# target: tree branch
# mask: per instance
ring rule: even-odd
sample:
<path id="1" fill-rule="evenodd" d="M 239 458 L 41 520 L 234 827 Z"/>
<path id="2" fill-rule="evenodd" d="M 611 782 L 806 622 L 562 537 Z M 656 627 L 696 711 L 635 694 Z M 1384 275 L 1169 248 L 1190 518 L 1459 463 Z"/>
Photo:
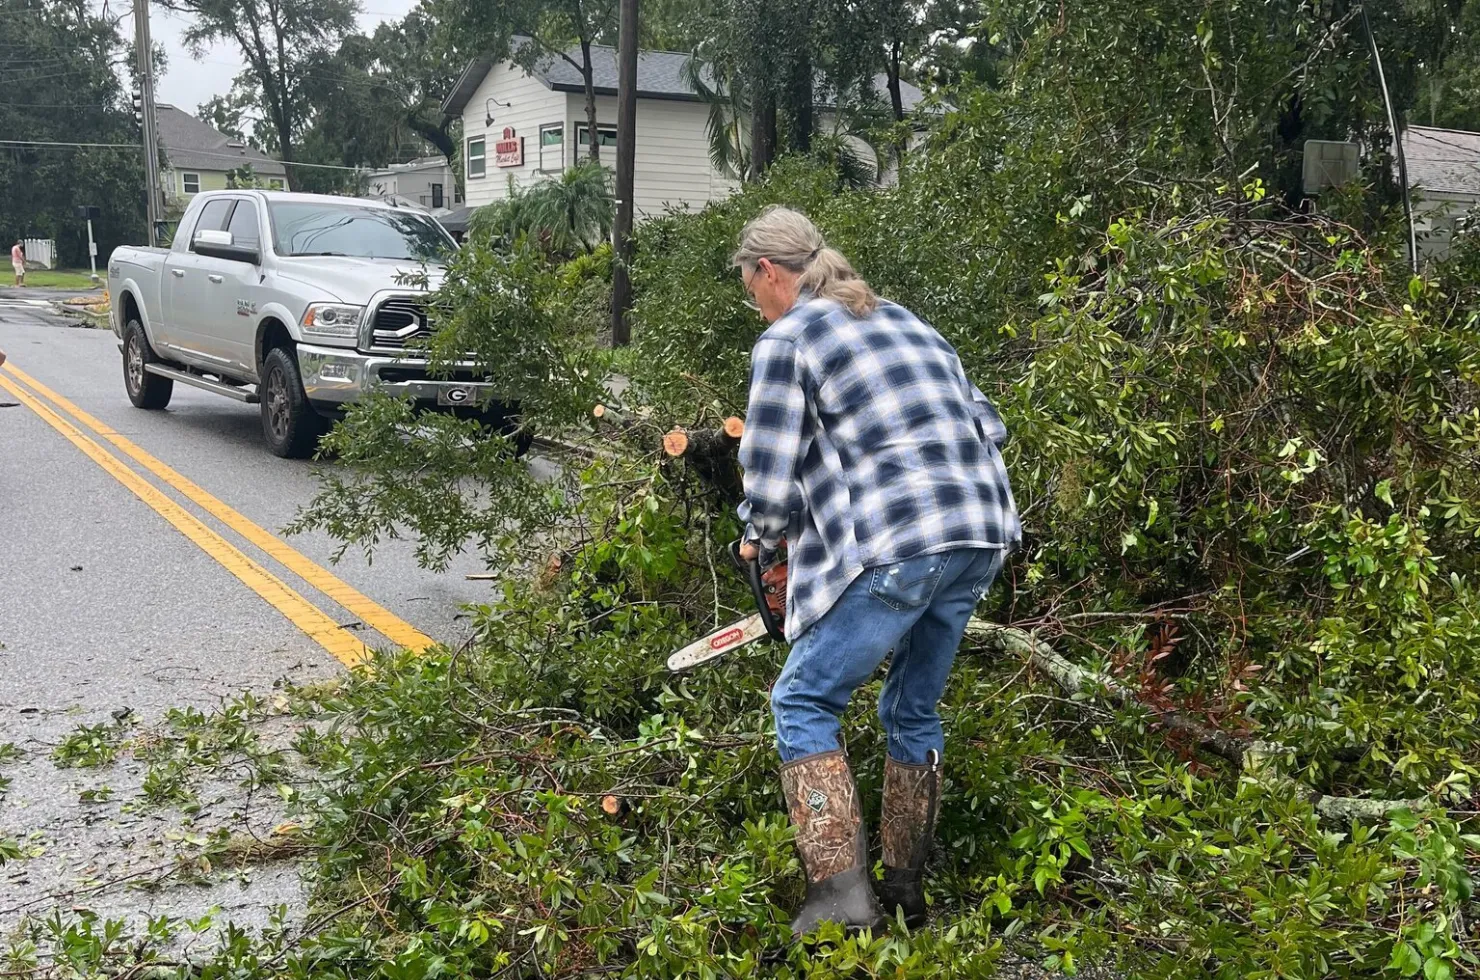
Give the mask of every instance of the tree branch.
<path id="1" fill-rule="evenodd" d="M 1060 655 L 1034 633 L 973 618 L 968 624 L 966 635 L 989 648 L 1027 660 L 1050 677 L 1062 690 L 1072 695 L 1090 692 L 1126 707 L 1135 707 L 1150 712 L 1167 728 L 1193 738 L 1202 749 L 1233 764 L 1243 776 L 1271 790 L 1308 799 L 1322 818 L 1335 822 L 1378 819 L 1398 810 L 1421 810 L 1436 805 L 1434 800 L 1427 798 L 1389 800 L 1372 798 L 1327 796 L 1285 774 L 1283 766 L 1289 751 L 1284 745 L 1258 740 L 1243 740 L 1203 725 L 1179 713 L 1158 711 L 1142 703 L 1131 690 L 1108 675 L 1080 667 Z"/>

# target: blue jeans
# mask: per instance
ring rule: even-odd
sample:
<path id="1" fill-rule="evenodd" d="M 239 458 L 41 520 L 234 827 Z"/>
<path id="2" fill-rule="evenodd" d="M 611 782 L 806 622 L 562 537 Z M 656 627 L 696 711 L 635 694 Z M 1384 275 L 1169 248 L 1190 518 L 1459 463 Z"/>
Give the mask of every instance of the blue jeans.
<path id="1" fill-rule="evenodd" d="M 839 719 L 855 690 L 867 681 L 887 655 L 892 657 L 877 709 L 887 735 L 889 756 L 902 763 L 925 764 L 929 751 L 943 752 L 943 733 L 937 708 L 968 619 L 999 573 L 1005 556 L 1002 550 L 958 549 L 864 570 L 824 616 L 798 638 L 773 689 L 771 698 L 779 751 L 783 762 L 838 748 Z"/>

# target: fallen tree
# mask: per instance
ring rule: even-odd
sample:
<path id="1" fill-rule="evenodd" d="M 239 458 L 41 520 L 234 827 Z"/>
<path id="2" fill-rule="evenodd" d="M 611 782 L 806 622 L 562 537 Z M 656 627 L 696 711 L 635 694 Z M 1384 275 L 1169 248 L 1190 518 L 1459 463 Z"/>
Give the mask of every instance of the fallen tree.
<path id="1" fill-rule="evenodd" d="M 1309 801 L 1322 818 L 1339 824 L 1380 819 L 1398 811 L 1419 811 L 1439 805 L 1433 798 L 1387 799 L 1325 795 L 1287 775 L 1284 762 L 1293 750 L 1264 740 L 1238 737 L 1196 721 L 1178 711 L 1159 711 L 1144 704 L 1135 692 L 1110 675 L 1073 664 L 1053 650 L 1047 642 L 1027 631 L 974 618 L 967 626 L 967 638 L 1005 654 L 1021 657 L 1040 670 L 1068 695 L 1100 695 L 1125 708 L 1139 709 L 1149 713 L 1160 727 L 1191 740 L 1196 746 L 1231 764 L 1243 775 L 1273 791 Z"/>
<path id="2" fill-rule="evenodd" d="M 1033 313 L 967 369 L 997 401 L 1013 435 L 1006 454 L 1027 537 L 981 617 L 1020 628 L 977 626 L 974 641 L 1012 655 L 960 660 L 946 699 L 948 773 L 936 900 L 943 928 L 899 950 L 850 939 L 830 948 L 887 973 L 906 954 L 921 973 L 990 960 L 995 931 L 1029 929 L 1052 964 L 1120 957 L 1140 976 L 1375 975 L 1394 957 L 1455 965 L 1472 953 L 1473 790 L 1480 705 L 1480 606 L 1472 541 L 1480 527 L 1480 360 L 1465 326 L 1468 300 L 1437 282 L 1390 280 L 1383 253 L 1337 222 L 1286 219 L 1253 200 L 1216 198 L 1193 211 L 1118 220 L 1088 253 L 1057 267 Z M 576 972 L 592 964 L 637 975 L 745 974 L 781 943 L 781 912 L 798 886 L 775 797 L 765 693 L 780 656 L 764 648 L 678 680 L 661 668 L 667 653 L 748 609 L 746 588 L 716 557 L 735 534 L 734 433 L 722 421 L 745 405 L 743 375 L 673 373 L 660 354 L 700 327 L 650 304 L 624 404 L 593 414 L 589 399 L 562 410 L 564 441 L 593 451 L 543 477 L 463 448 L 473 422 L 441 421 L 411 436 L 396 410 L 366 406 L 329 438 L 348 464 L 317 506 L 343 529 L 382 533 L 389 514 L 415 536 L 483 543 L 513 575 L 479 620 L 475 645 L 454 657 L 386 661 L 344 704 L 356 727 L 336 742 L 332 818 L 320 823 L 330 901 L 349 903 L 368 880 L 378 910 L 422 942 L 445 920 L 489 933 L 490 950 L 455 950 L 461 971 Z M 754 199 L 687 217 L 659 230 L 677 256 L 722 255 Z M 867 705 L 858 704 L 844 724 L 849 751 L 866 775 L 883 752 Z M 721 281 L 713 267 L 691 281 L 687 264 L 638 276 L 647 296 L 680 296 Z"/>

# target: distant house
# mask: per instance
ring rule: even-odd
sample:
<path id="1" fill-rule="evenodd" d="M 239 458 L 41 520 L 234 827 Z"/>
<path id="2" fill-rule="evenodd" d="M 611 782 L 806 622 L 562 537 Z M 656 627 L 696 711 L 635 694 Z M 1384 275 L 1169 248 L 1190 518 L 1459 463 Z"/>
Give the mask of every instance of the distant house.
<path id="1" fill-rule="evenodd" d="M 402 164 L 394 164 L 368 174 L 365 196 L 407 204 L 414 204 L 431 211 L 449 209 L 462 203 L 462 196 L 451 167 L 444 157 L 437 155 L 415 159 Z"/>
<path id="2" fill-rule="evenodd" d="M 1409 126 L 1404 132 L 1402 141 L 1410 186 L 1414 191 L 1415 204 L 1414 211 L 1420 259 L 1440 259 L 1448 255 L 1451 240 L 1459 222 L 1471 208 L 1480 203 L 1480 133 L 1423 126 Z"/>
<path id="3" fill-rule="evenodd" d="M 559 174 L 583 160 L 589 140 L 582 74 L 569 62 L 552 56 L 528 71 L 511 63 L 477 58 L 466 67 L 442 109 L 463 119 L 465 199 L 470 209 L 508 197 L 510 184 L 523 188 Z M 708 108 L 683 73 L 691 55 L 647 50 L 639 55 L 634 203 L 639 215 L 659 214 L 667 206 L 698 207 L 732 192 L 736 183 L 711 167 L 706 127 Z M 597 98 L 597 130 L 604 164 L 614 165 L 617 114 L 615 53 L 612 47 L 592 47 Z M 578 62 L 581 56 L 578 48 L 569 52 Z"/>
<path id="4" fill-rule="evenodd" d="M 441 219 L 450 230 L 462 231 L 473 209 L 509 197 L 509 187 L 525 188 L 561 173 L 586 158 L 589 143 L 584 84 L 579 70 L 567 60 L 551 55 L 528 71 L 511 63 L 487 58 L 474 59 L 461 75 L 442 110 L 463 120 L 464 207 Z M 658 51 L 639 52 L 634 202 L 638 218 L 661 214 L 668 207 L 697 208 L 733 193 L 739 182 L 712 167 L 707 126 L 709 107 L 688 79 L 689 54 Z M 609 168 L 615 165 L 617 72 L 615 50 L 609 47 L 592 46 L 601 160 Z M 820 90 L 817 120 L 818 132 L 830 132 L 836 115 L 835 99 Z M 914 112 L 925 96 L 906 81 L 901 88 L 906 111 Z M 581 50 L 573 48 L 567 54 L 579 64 Z M 876 89 L 884 93 L 884 76 L 878 76 Z"/>
<path id="5" fill-rule="evenodd" d="M 226 189 L 229 172 L 249 165 L 264 187 L 271 189 L 286 189 L 286 170 L 283 164 L 258 150 L 221 133 L 206 123 L 172 105 L 161 103 L 157 105 L 157 122 L 160 142 L 164 148 L 164 166 L 161 171 L 161 184 L 166 203 L 170 210 L 181 211 L 195 194 L 205 190 Z"/>

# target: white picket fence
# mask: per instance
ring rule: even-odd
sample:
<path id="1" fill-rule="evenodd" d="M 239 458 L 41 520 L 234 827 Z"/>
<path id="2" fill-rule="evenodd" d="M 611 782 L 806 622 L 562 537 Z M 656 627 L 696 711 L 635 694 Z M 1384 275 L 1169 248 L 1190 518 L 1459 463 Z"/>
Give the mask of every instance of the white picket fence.
<path id="1" fill-rule="evenodd" d="M 28 266 L 37 267 L 44 269 L 53 269 L 55 265 L 56 248 L 54 240 L 30 239 L 23 239 L 23 247 Z"/>

